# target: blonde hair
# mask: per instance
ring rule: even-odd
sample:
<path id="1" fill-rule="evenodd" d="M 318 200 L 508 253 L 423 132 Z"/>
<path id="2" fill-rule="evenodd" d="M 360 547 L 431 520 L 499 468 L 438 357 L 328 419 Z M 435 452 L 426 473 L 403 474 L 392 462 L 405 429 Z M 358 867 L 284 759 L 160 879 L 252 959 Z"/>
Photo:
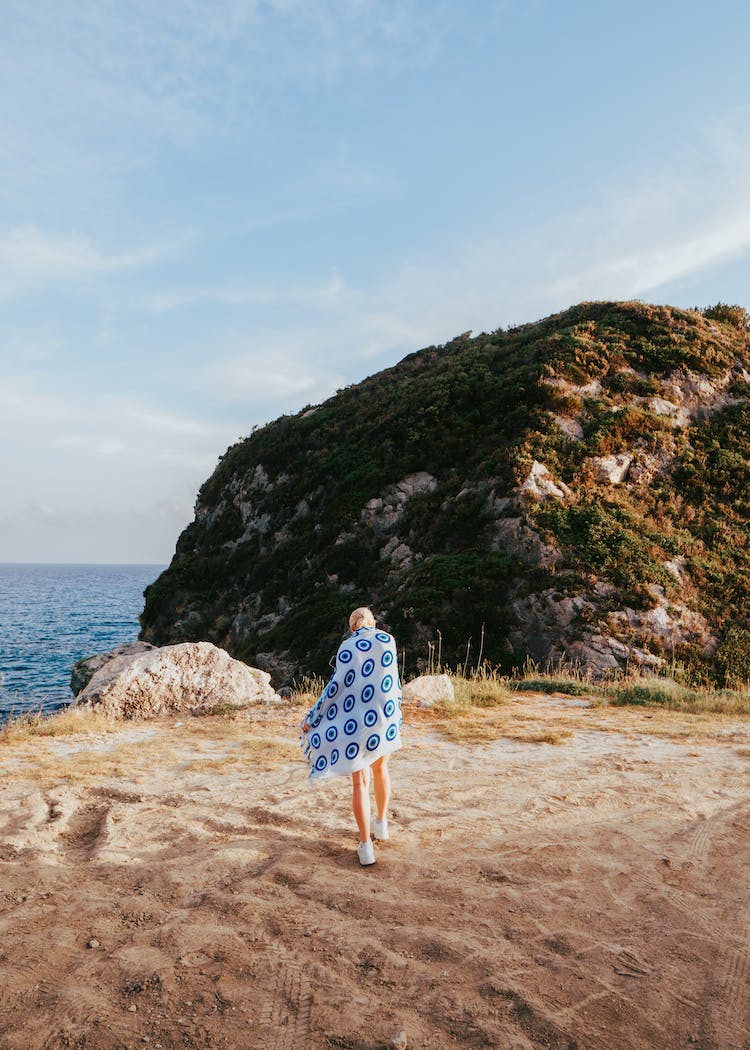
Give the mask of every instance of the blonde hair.
<path id="1" fill-rule="evenodd" d="M 364 626 L 371 627 L 375 627 L 376 621 L 372 611 L 367 607 L 359 607 L 350 614 L 349 621 L 350 630 L 353 632 Z"/>

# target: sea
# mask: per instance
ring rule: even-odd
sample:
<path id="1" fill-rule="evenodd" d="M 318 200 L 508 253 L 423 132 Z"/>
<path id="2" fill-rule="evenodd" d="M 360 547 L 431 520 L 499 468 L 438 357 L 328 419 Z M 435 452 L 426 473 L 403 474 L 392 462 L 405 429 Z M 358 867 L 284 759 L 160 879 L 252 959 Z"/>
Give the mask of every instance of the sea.
<path id="1" fill-rule="evenodd" d="M 74 699 L 69 685 L 72 665 L 78 660 L 136 639 L 139 631 L 138 617 L 144 605 L 143 590 L 165 569 L 164 565 L 42 564 L 0 564 L 0 723 L 11 715 L 35 711 L 50 712 L 68 705 Z"/>

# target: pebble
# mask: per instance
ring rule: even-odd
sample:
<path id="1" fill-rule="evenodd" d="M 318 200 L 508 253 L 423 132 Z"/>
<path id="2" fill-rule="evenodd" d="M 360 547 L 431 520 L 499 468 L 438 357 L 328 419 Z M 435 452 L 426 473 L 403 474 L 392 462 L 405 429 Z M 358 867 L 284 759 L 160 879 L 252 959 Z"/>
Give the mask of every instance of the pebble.
<path id="1" fill-rule="evenodd" d="M 397 1033 L 389 1039 L 387 1046 L 388 1050 L 407 1050 L 408 1042 L 406 1032 L 402 1030 Z"/>
<path id="2" fill-rule="evenodd" d="M 100 947 L 100 942 L 95 938 L 91 938 L 87 943 L 87 947 L 94 949 Z"/>
<path id="3" fill-rule="evenodd" d="M 137 1012 L 137 1008 L 134 1004 L 127 1007 L 129 1008 L 127 1008 L 129 1012 Z"/>

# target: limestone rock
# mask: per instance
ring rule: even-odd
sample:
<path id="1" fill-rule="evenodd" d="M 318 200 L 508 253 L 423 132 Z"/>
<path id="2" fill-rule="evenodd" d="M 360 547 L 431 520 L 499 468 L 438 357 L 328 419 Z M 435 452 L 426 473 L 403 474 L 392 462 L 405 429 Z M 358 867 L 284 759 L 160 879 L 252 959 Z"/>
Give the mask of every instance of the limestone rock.
<path id="1" fill-rule="evenodd" d="M 155 646 L 147 642 L 141 641 L 134 641 L 117 647 L 111 650 L 77 661 L 72 668 L 70 686 L 73 693 L 76 697 L 88 684 L 94 674 L 115 657 L 122 656 L 138 655 L 145 652 L 153 650 Z"/>
<path id="2" fill-rule="evenodd" d="M 404 702 L 415 702 L 421 707 L 431 707 L 439 703 L 452 703 L 455 698 L 453 685 L 448 675 L 442 674 L 440 675 L 422 675 L 405 684 L 402 693 Z"/>
<path id="3" fill-rule="evenodd" d="M 582 440 L 584 435 L 583 428 L 580 422 L 572 417 L 560 415 L 555 415 L 554 420 L 559 429 L 564 433 L 572 440 L 577 442 Z"/>
<path id="4" fill-rule="evenodd" d="M 206 641 L 153 648 L 141 653 L 117 655 L 107 661 L 93 676 L 73 704 L 93 708 L 111 717 L 131 718 L 152 716 L 171 711 L 190 711 L 196 713 L 208 713 L 219 706 L 228 705 L 239 708 L 262 702 L 272 702 L 279 699 L 270 684 L 270 675 L 233 659 L 223 650 Z"/>
<path id="5" fill-rule="evenodd" d="M 370 527 L 377 534 L 387 533 L 402 517 L 407 502 L 416 495 L 433 492 L 437 486 L 437 479 L 427 472 L 421 471 L 406 476 L 395 485 L 386 490 L 381 496 L 370 499 L 361 511 L 361 521 Z"/>
<path id="6" fill-rule="evenodd" d="M 523 522 L 522 517 L 500 518 L 495 524 L 493 549 L 503 550 L 519 559 L 523 564 L 538 565 L 547 568 L 555 566 L 563 557 L 559 548 L 544 542 L 538 532 Z"/>
<path id="7" fill-rule="evenodd" d="M 591 457 L 588 461 L 592 468 L 597 481 L 615 485 L 623 482 L 629 471 L 633 457 L 626 453 L 622 453 L 601 457 Z"/>
<path id="8" fill-rule="evenodd" d="M 545 465 L 535 460 L 526 479 L 520 486 L 518 491 L 520 495 L 541 501 L 551 497 L 560 499 L 571 495 L 571 490 L 562 482 L 556 483 Z"/>

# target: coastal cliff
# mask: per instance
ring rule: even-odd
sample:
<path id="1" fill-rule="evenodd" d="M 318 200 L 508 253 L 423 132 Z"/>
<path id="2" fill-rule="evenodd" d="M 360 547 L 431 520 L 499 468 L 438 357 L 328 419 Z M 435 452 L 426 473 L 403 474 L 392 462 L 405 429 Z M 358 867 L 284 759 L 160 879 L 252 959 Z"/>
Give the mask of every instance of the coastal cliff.
<path id="1" fill-rule="evenodd" d="M 697 674 L 723 683 L 750 675 L 748 616 L 750 583 L 750 335 L 744 310 L 720 305 L 702 312 L 633 302 L 583 304 L 537 322 L 430 347 L 296 415 L 279 418 L 228 449 L 198 494 L 194 520 L 180 536 L 170 567 L 145 591 L 141 638 L 159 644 L 205 639 L 274 674 L 277 685 L 305 672 L 325 673 L 352 606 L 369 603 L 403 646 L 407 676 L 430 660 L 473 667 L 483 658 L 507 668 L 526 659 L 569 662 L 597 674 L 637 665 L 656 668 L 678 658 Z"/>

